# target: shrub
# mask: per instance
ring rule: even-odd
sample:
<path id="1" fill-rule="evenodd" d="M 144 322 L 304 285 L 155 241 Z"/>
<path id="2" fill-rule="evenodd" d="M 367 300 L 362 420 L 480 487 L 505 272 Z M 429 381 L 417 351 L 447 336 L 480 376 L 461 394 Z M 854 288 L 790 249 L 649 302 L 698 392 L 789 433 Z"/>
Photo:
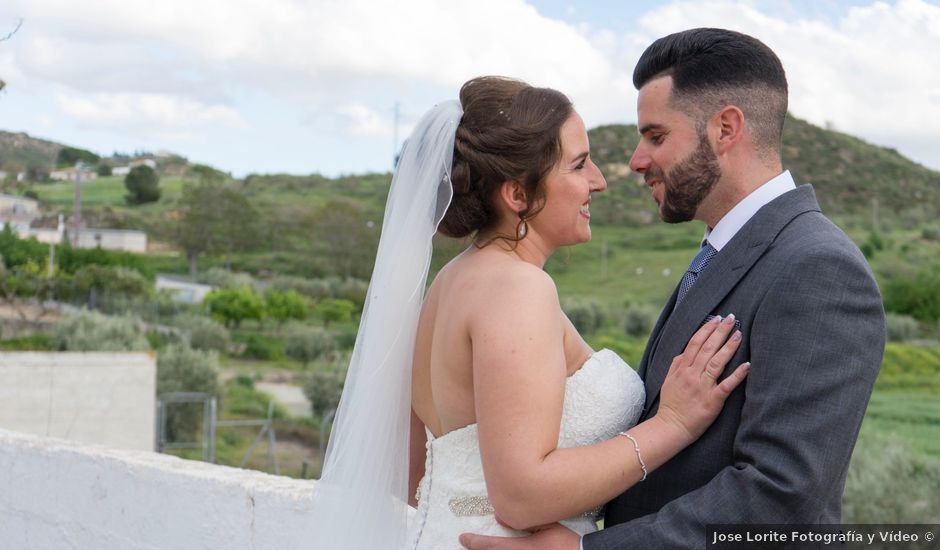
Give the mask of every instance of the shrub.
<path id="1" fill-rule="evenodd" d="M 324 322 L 324 328 L 329 327 L 330 322 L 346 322 L 351 320 L 353 312 L 356 310 L 355 304 L 349 300 L 341 299 L 327 298 L 320 301 L 315 308 L 316 312 Z"/>
<path id="2" fill-rule="evenodd" d="M 933 324 L 940 318 L 940 274 L 933 271 L 924 270 L 911 275 L 899 275 L 888 282 L 883 288 L 885 306 L 888 311 L 911 316 L 923 322 Z"/>
<path id="3" fill-rule="evenodd" d="M 287 341 L 285 351 L 288 356 L 302 363 L 305 369 L 309 363 L 322 357 L 336 349 L 336 341 L 332 335 L 323 329 L 297 324 L 289 326 L 286 336 Z"/>
<path id="4" fill-rule="evenodd" d="M 209 318 L 197 315 L 183 315 L 174 319 L 173 324 L 180 329 L 192 348 L 203 350 L 213 350 L 225 353 L 231 340 L 229 331 L 223 326 Z"/>
<path id="5" fill-rule="evenodd" d="M 940 225 L 933 225 L 922 228 L 922 238 L 929 241 L 940 242 Z"/>
<path id="6" fill-rule="evenodd" d="M 308 378 L 304 386 L 304 392 L 311 404 L 313 415 L 317 418 L 322 418 L 337 408 L 342 392 L 345 379 L 345 370 L 335 369 L 322 369 L 313 372 Z"/>
<path id="7" fill-rule="evenodd" d="M 278 359 L 283 357 L 283 346 L 278 342 L 268 337 L 258 334 L 251 333 L 241 339 L 245 346 L 242 356 L 247 358 L 259 360 L 271 360 Z"/>
<path id="8" fill-rule="evenodd" d="M 171 344 L 157 354 L 157 395 L 172 392 L 204 392 L 215 397 L 219 395 L 218 374 L 218 355 L 212 351 L 194 350 L 185 344 Z M 178 405 L 165 408 L 167 423 L 167 436 L 170 441 L 193 440 L 202 421 L 202 412 L 201 407 Z"/>
<path id="9" fill-rule="evenodd" d="M 198 279 L 201 283 L 221 288 L 236 289 L 247 286 L 254 287 L 255 281 L 250 274 L 238 272 L 234 272 L 224 268 L 216 267 L 212 267 L 200 275 Z"/>
<path id="10" fill-rule="evenodd" d="M 645 337 L 649 335 L 654 325 L 657 318 L 657 311 L 649 306 L 636 305 L 627 307 L 624 317 L 624 325 L 625 333 L 629 336 L 640 338 Z"/>
<path id="11" fill-rule="evenodd" d="M 72 287 L 76 296 L 89 297 L 96 294 L 106 294 L 110 297 L 125 298 L 148 295 L 150 288 L 150 283 L 139 271 L 120 266 L 110 266 L 94 264 L 87 264 L 77 269 L 72 279 Z"/>
<path id="12" fill-rule="evenodd" d="M 940 485 L 940 465 L 934 460 L 918 457 L 901 439 L 871 430 L 862 429 L 848 472 L 843 499 L 843 522 L 854 524 L 869 523 L 886 524 L 937 523 L 940 519 L 940 493 L 934 489 Z"/>
<path id="13" fill-rule="evenodd" d="M 42 333 L 35 333 L 35 334 L 13 338 L 0 338 L 0 350 L 7 351 L 56 351 L 56 344 L 52 336 Z"/>
<path id="14" fill-rule="evenodd" d="M 293 290 L 309 298 L 316 300 L 332 296 L 332 292 L 329 281 L 322 279 L 307 279 L 299 277 L 285 276 L 279 276 L 272 279 L 270 283 L 272 287 L 282 291 Z"/>
<path id="15" fill-rule="evenodd" d="M 78 314 L 69 316 L 60 321 L 56 327 L 54 338 L 58 349 L 67 351 L 150 351 L 150 345 L 146 337 L 143 323 L 136 317 L 107 317 L 95 312 L 84 310 Z"/>
<path id="16" fill-rule="evenodd" d="M 562 308 L 569 319 L 578 331 L 583 335 L 588 335 L 593 333 L 606 322 L 607 314 L 603 305 L 599 302 L 593 299 L 579 298 L 570 298 L 562 301 Z"/>
<path id="17" fill-rule="evenodd" d="M 72 248 L 69 241 L 65 241 L 61 246 L 56 248 L 56 260 L 59 269 L 67 273 L 75 273 L 83 266 L 91 264 L 102 266 L 123 267 L 135 270 L 149 280 L 153 279 L 153 272 L 148 266 L 143 255 L 125 252 L 105 250 L 99 247 L 88 249 Z M 48 256 L 48 248 L 43 245 L 43 249 Z"/>
<path id="18" fill-rule="evenodd" d="M 894 342 L 911 340 L 916 338 L 920 335 L 919 324 L 915 318 L 906 315 L 889 312 L 886 315 L 887 332 L 888 340 Z"/>

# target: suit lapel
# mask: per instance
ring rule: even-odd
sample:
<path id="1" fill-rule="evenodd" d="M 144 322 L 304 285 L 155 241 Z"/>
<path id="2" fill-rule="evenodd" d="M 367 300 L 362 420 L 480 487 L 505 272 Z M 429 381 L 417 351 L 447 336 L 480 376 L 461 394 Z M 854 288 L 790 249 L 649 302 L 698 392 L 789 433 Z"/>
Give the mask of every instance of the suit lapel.
<path id="1" fill-rule="evenodd" d="M 666 307 L 648 345 L 641 363 L 642 372 L 647 390 L 645 415 L 656 400 L 673 358 L 681 353 L 690 339 L 708 315 L 713 313 L 726 315 L 732 311 L 714 311 L 766 251 L 781 230 L 797 216 L 808 211 L 820 211 L 811 185 L 804 185 L 782 195 L 761 208 L 714 258 L 700 275 L 692 289 L 671 315 L 667 314 L 675 302 L 675 292 Z"/>
<path id="2" fill-rule="evenodd" d="M 649 338 L 639 365 L 638 372 L 641 379 L 645 379 L 650 357 L 654 354 L 659 341 L 662 335 L 662 329 L 669 317 L 674 307 L 678 294 L 679 286 L 677 285 L 665 307 L 663 309 L 653 329 Z"/>

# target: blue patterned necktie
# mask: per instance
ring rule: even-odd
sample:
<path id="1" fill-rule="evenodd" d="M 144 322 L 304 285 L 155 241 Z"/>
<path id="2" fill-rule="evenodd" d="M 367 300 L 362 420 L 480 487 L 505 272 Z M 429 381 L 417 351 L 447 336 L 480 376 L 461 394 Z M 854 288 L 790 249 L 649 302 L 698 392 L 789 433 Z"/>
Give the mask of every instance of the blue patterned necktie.
<path id="1" fill-rule="evenodd" d="M 699 252 L 692 261 L 681 281 L 676 302 L 676 307 L 686 296 L 701 272 L 706 268 L 708 264 L 717 253 L 717 250 L 705 240 Z"/>

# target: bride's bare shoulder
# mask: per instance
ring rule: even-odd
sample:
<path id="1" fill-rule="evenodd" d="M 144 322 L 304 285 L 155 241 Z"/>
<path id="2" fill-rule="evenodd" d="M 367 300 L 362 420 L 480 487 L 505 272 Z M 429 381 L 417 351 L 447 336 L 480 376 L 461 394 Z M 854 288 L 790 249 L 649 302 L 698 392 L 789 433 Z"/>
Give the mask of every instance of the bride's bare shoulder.
<path id="1" fill-rule="evenodd" d="M 492 254 L 463 254 L 455 258 L 440 271 L 432 285 L 432 289 L 437 292 L 455 292 L 471 300 L 476 300 L 481 306 L 492 307 L 497 300 L 509 305 L 516 305 L 535 300 L 554 306 L 558 303 L 557 289 L 551 277 L 539 267 L 510 256 L 496 253 Z"/>

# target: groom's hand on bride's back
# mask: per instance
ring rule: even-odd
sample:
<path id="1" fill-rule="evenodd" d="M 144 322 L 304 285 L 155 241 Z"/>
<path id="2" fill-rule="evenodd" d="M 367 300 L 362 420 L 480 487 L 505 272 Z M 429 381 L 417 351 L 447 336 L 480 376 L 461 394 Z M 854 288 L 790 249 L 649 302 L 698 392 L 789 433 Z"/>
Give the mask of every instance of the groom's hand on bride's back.
<path id="1" fill-rule="evenodd" d="M 470 550 L 580 550 L 580 536 L 562 525 L 557 523 L 546 527 L 527 537 L 510 538 L 481 535 L 470 533 L 462 533 L 459 538 L 461 545 Z"/>

